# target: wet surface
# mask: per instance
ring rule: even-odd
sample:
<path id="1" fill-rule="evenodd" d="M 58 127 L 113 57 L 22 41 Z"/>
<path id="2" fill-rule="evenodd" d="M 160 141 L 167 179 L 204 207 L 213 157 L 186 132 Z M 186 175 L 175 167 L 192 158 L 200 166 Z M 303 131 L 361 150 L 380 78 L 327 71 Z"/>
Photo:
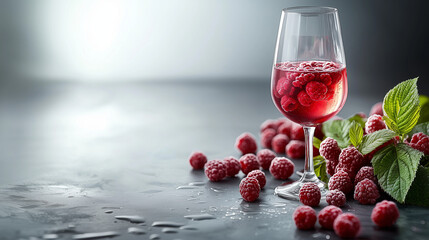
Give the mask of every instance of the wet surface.
<path id="1" fill-rule="evenodd" d="M 192 170 L 187 161 L 189 154 L 197 150 L 206 153 L 209 159 L 221 159 L 230 155 L 240 157 L 234 148 L 235 138 L 243 132 L 248 131 L 258 136 L 259 125 L 264 119 L 280 117 L 269 96 L 269 84 L 252 83 L 152 84 L 19 83 L 0 88 L 0 239 L 102 239 L 107 237 L 116 239 L 338 239 L 332 231 L 324 230 L 317 224 L 315 231 L 297 231 L 291 217 L 299 203 L 282 199 L 274 195 L 274 188 L 284 182 L 274 179 L 267 173 L 267 184 L 256 202 L 248 203 L 241 199 L 238 189 L 242 174 L 216 183 L 208 182 L 202 171 Z M 360 205 L 350 199 L 342 211 L 357 214 L 362 224 L 360 239 L 426 239 L 429 233 L 429 209 L 410 206 L 400 206 L 401 216 L 396 226 L 389 229 L 379 229 L 370 221 L 371 206 Z M 368 111 L 377 99 L 370 96 L 350 96 L 340 116 L 347 116 L 359 111 Z M 294 160 L 298 171 L 302 168 L 303 160 Z M 316 211 L 320 211 L 327 203 L 323 201 Z M 295 173 L 291 179 L 299 179 Z"/>

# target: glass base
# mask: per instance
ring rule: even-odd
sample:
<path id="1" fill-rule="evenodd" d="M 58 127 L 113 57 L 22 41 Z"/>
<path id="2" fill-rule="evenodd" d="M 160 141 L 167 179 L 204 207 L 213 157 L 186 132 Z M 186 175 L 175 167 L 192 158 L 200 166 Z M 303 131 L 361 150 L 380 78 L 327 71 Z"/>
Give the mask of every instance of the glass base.
<path id="1" fill-rule="evenodd" d="M 275 194 L 279 196 L 280 197 L 291 200 L 295 200 L 299 201 L 299 191 L 303 184 L 309 182 L 311 182 L 316 183 L 319 188 L 320 188 L 322 199 L 325 199 L 326 194 L 328 190 L 325 185 L 325 183 L 318 179 L 318 178 L 315 174 L 315 173 L 310 172 L 306 172 L 302 175 L 301 179 L 295 182 L 290 183 L 286 185 L 282 185 L 275 188 Z"/>

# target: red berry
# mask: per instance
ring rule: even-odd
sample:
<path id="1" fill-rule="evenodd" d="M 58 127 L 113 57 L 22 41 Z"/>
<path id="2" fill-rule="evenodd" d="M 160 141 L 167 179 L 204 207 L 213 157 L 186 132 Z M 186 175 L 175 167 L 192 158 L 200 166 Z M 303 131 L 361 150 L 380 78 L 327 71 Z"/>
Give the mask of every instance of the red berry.
<path id="1" fill-rule="evenodd" d="M 272 161 L 276 156 L 276 154 L 272 151 L 268 149 L 264 149 L 262 150 L 261 150 L 257 153 L 257 157 L 260 165 L 263 169 L 268 170 L 270 166 Z"/>
<path id="2" fill-rule="evenodd" d="M 337 171 L 341 169 L 348 173 L 350 179 L 354 179 L 355 176 L 358 170 L 360 169 L 364 162 L 364 158 L 363 156 L 355 147 L 351 146 L 346 148 L 342 150 L 339 156 L 339 162 L 336 168 L 336 172 Z"/>
<path id="3" fill-rule="evenodd" d="M 312 206 L 314 207 L 319 205 L 321 197 L 321 193 L 319 188 L 316 183 L 307 182 L 309 183 L 304 183 L 300 189 L 299 194 L 299 198 L 301 202 L 305 205 Z"/>
<path id="4" fill-rule="evenodd" d="M 277 153 L 285 153 L 285 148 L 286 146 L 289 142 L 290 141 L 288 136 L 284 134 L 277 134 L 272 140 L 272 141 L 271 145 L 273 150 Z"/>
<path id="5" fill-rule="evenodd" d="M 378 182 L 375 176 L 374 175 L 374 171 L 373 167 L 367 166 L 363 166 L 357 173 L 354 182 L 355 185 L 366 178 L 373 181 L 375 183 L 377 183 Z"/>
<path id="6" fill-rule="evenodd" d="M 257 157 L 255 154 L 250 154 L 250 153 L 242 156 L 239 161 L 241 166 L 242 172 L 246 175 L 253 170 L 258 170 L 260 167 Z"/>
<path id="7" fill-rule="evenodd" d="M 369 117 L 365 124 L 365 132 L 368 134 L 384 129 L 387 129 L 387 127 L 385 123 L 380 115 L 374 114 Z"/>
<path id="8" fill-rule="evenodd" d="M 305 154 L 305 142 L 296 140 L 291 140 L 286 146 L 286 154 L 290 157 L 295 159 L 304 158 Z"/>
<path id="9" fill-rule="evenodd" d="M 298 229 L 305 230 L 314 228 L 315 222 L 316 224 L 317 218 L 316 213 L 314 209 L 308 206 L 300 206 L 294 211 L 293 216 L 293 218 L 296 225 Z"/>
<path id="10" fill-rule="evenodd" d="M 303 90 L 298 93 L 297 98 L 299 102 L 302 106 L 310 106 L 313 101 L 310 97 L 306 92 L 306 91 Z"/>
<path id="11" fill-rule="evenodd" d="M 324 208 L 319 212 L 318 217 L 319 224 L 324 228 L 327 229 L 333 229 L 333 224 L 336 218 L 341 214 L 342 214 L 342 210 L 339 207 L 331 205 Z"/>
<path id="12" fill-rule="evenodd" d="M 328 86 L 332 83 L 332 79 L 330 74 L 328 73 L 324 73 L 320 74 L 320 81 L 326 85 L 327 86 Z"/>
<path id="13" fill-rule="evenodd" d="M 262 123 L 260 127 L 260 131 L 261 133 L 264 132 L 266 129 L 270 129 L 268 128 L 275 130 L 276 132 L 279 126 L 279 124 L 277 120 L 272 119 L 268 119 L 266 120 Z"/>
<path id="14" fill-rule="evenodd" d="M 409 144 L 411 147 L 422 152 L 426 155 L 429 155 L 429 136 L 428 136 L 421 132 L 417 133 L 415 133 L 412 137 L 411 141 Z"/>
<path id="15" fill-rule="evenodd" d="M 337 141 L 334 139 L 329 137 L 327 138 L 321 142 L 320 146 L 319 151 L 322 157 L 331 162 L 332 165 L 333 163 L 334 168 L 334 170 L 337 164 L 338 164 L 339 156 L 341 152 L 341 148 L 339 147 Z M 335 173 L 330 173 L 328 174 L 332 175 Z"/>
<path id="16" fill-rule="evenodd" d="M 380 196 L 377 186 L 373 181 L 366 178 L 365 179 L 361 181 L 355 186 L 354 197 L 355 200 L 359 201 L 360 204 L 375 204 L 376 201 Z"/>
<path id="17" fill-rule="evenodd" d="M 289 96 L 283 96 L 281 99 L 281 105 L 284 111 L 287 112 L 294 111 L 298 106 L 298 105 L 297 101 L 293 98 Z"/>
<path id="18" fill-rule="evenodd" d="M 377 203 L 372 212 L 371 217 L 372 220 L 377 226 L 382 227 L 389 227 L 393 225 L 397 220 L 399 217 L 399 211 L 395 203 L 391 201 L 384 200 L 381 202 Z"/>
<path id="19" fill-rule="evenodd" d="M 253 135 L 249 133 L 244 133 L 237 137 L 235 144 L 236 148 L 242 152 L 242 154 L 252 153 L 256 153 L 257 149 L 257 144 L 255 139 Z"/>
<path id="20" fill-rule="evenodd" d="M 278 133 L 284 134 L 288 136 L 290 136 L 291 129 L 293 124 L 292 122 L 286 119 L 285 120 L 281 125 L 280 125 L 278 129 Z"/>
<path id="21" fill-rule="evenodd" d="M 334 221 L 333 227 L 335 232 L 339 237 L 346 238 L 353 238 L 357 236 L 359 234 L 360 230 L 360 219 L 353 214 L 349 213 L 343 213 L 338 216 Z"/>
<path id="22" fill-rule="evenodd" d="M 239 185 L 239 189 L 240 193 L 244 200 L 248 202 L 252 202 L 256 200 L 259 196 L 260 190 L 260 186 L 257 179 L 252 177 L 247 177 L 242 179 Z"/>
<path id="23" fill-rule="evenodd" d="M 282 96 L 286 95 L 289 91 L 291 86 L 291 82 L 294 81 L 287 78 L 283 77 L 279 79 L 276 86 L 277 93 L 281 96 Z"/>
<path id="24" fill-rule="evenodd" d="M 209 180 L 214 182 L 219 181 L 225 178 L 226 176 L 226 167 L 222 161 L 218 160 L 209 160 L 205 165 L 205 173 Z"/>
<path id="25" fill-rule="evenodd" d="M 293 140 L 297 140 L 304 141 L 305 138 L 304 133 L 303 127 L 301 125 L 294 123 L 293 123 L 290 130 L 290 138 Z"/>
<path id="26" fill-rule="evenodd" d="M 203 169 L 205 164 L 206 164 L 207 160 L 207 158 L 203 153 L 199 152 L 193 152 L 190 156 L 189 158 L 189 162 L 192 167 L 192 168 L 197 169 Z"/>
<path id="27" fill-rule="evenodd" d="M 268 128 L 262 132 L 261 135 L 261 143 L 262 147 L 271 149 L 272 147 L 272 141 L 273 139 L 277 134 L 275 130 L 270 128 Z"/>
<path id="28" fill-rule="evenodd" d="M 226 170 L 227 176 L 233 177 L 238 174 L 241 168 L 239 161 L 235 158 L 231 156 L 230 157 L 226 157 L 223 161 L 224 165 L 226 166 Z"/>
<path id="29" fill-rule="evenodd" d="M 349 193 L 352 190 L 353 186 L 352 181 L 351 181 L 349 176 L 345 171 L 341 170 L 339 170 L 330 178 L 328 184 L 329 190 L 337 190 L 341 191 L 345 194 Z"/>
<path id="30" fill-rule="evenodd" d="M 261 189 L 265 186 L 266 182 L 266 178 L 265 173 L 260 170 L 254 170 L 250 172 L 247 176 L 248 177 L 252 177 L 257 179 L 260 187 Z"/>
<path id="31" fill-rule="evenodd" d="M 377 102 L 379 103 L 374 104 L 371 109 L 369 114 L 370 116 L 376 114 L 382 116 L 384 115 L 383 110 L 383 103 L 381 102 Z"/>
<path id="32" fill-rule="evenodd" d="M 306 91 L 307 93 L 313 101 L 315 101 L 324 100 L 328 91 L 328 89 L 326 85 L 322 83 L 315 81 L 311 81 L 313 82 L 309 82 L 306 86 Z"/>
<path id="33" fill-rule="evenodd" d="M 317 125 L 315 129 L 314 136 L 318 138 L 318 139 L 322 139 L 324 138 L 324 134 L 322 130 L 323 126 L 324 125 L 321 124 Z"/>
<path id="34" fill-rule="evenodd" d="M 340 207 L 344 206 L 346 202 L 346 197 L 344 193 L 342 191 L 338 190 L 330 190 L 326 195 L 326 200 L 328 204 Z"/>
<path id="35" fill-rule="evenodd" d="M 302 73 L 297 77 L 296 76 L 295 81 L 292 82 L 292 85 L 298 88 L 302 87 L 303 86 L 310 81 L 312 81 L 315 77 L 315 75 L 311 73 Z"/>
<path id="36" fill-rule="evenodd" d="M 292 161 L 286 158 L 282 157 L 275 157 L 271 163 L 269 170 L 271 174 L 272 174 L 274 178 L 284 180 L 288 178 L 292 175 L 294 171 L 294 167 L 295 167 Z"/>

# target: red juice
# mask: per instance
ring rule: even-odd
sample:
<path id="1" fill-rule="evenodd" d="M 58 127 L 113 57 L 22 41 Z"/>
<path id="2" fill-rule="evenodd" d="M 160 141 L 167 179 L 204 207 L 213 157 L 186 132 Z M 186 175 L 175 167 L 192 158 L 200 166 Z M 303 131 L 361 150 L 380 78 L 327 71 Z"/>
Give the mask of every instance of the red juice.
<path id="1" fill-rule="evenodd" d="M 302 62 L 288 62 L 278 63 L 274 66 L 271 89 L 273 101 L 281 113 L 291 120 L 299 124 L 307 126 L 314 126 L 327 120 L 334 116 L 340 111 L 344 104 L 347 96 L 347 76 L 345 66 L 338 63 L 323 61 L 306 61 Z"/>

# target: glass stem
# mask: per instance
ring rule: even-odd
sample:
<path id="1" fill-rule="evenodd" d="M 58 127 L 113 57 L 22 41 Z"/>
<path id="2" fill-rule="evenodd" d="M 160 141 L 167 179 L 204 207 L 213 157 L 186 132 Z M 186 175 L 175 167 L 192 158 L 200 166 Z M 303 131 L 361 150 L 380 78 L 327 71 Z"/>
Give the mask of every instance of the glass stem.
<path id="1" fill-rule="evenodd" d="M 304 174 L 305 176 L 305 173 L 314 173 L 313 154 L 313 139 L 315 128 L 316 127 L 310 127 L 304 126 L 305 144 L 305 157 Z"/>

